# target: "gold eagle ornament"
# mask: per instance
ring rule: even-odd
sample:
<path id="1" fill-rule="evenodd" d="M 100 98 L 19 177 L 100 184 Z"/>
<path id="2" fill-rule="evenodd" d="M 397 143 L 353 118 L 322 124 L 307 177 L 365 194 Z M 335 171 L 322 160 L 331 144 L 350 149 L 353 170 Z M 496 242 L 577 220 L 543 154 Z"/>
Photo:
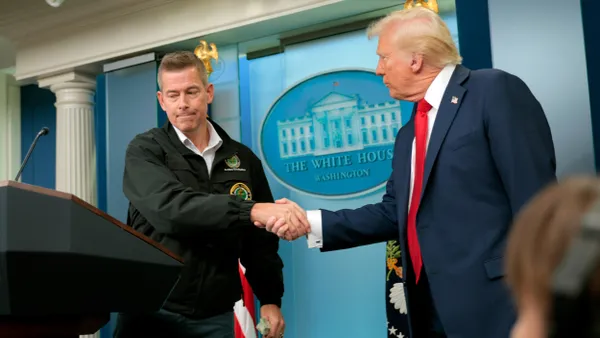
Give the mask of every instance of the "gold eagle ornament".
<path id="1" fill-rule="evenodd" d="M 208 44 L 205 40 L 201 40 L 199 45 L 195 48 L 194 53 L 204 64 L 206 69 L 207 75 L 209 75 L 213 72 L 213 68 L 211 62 L 211 58 L 218 62 L 218 51 L 215 44 L 213 43 Z"/>
<path id="2" fill-rule="evenodd" d="M 415 7 L 424 7 L 429 9 L 435 12 L 435 13 L 439 13 L 439 10 L 437 0 L 407 0 L 404 5 L 404 9 L 409 9 Z"/>

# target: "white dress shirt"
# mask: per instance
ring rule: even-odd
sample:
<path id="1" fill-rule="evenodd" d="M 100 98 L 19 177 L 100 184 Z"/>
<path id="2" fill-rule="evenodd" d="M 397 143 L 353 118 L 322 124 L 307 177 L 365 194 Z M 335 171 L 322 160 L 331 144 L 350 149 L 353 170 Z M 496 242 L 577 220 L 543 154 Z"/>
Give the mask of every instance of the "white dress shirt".
<path id="1" fill-rule="evenodd" d="M 436 77 L 426 92 L 425 99 L 432 107 L 428 114 L 428 129 L 426 147 L 428 147 L 430 137 L 441 102 L 456 65 L 446 65 Z M 308 210 L 307 215 L 311 228 L 311 232 L 307 235 L 309 248 L 320 248 L 323 246 L 322 227 L 322 219 L 320 210 Z M 410 203 L 414 182 L 415 150 L 415 141 L 413 138 L 411 162 L 411 169 L 410 188 L 408 202 L 410 208 Z"/>
<path id="2" fill-rule="evenodd" d="M 189 149 L 196 154 L 202 157 L 205 161 L 207 166 L 209 177 L 211 176 L 212 167 L 216 152 L 219 149 L 223 142 L 222 140 L 212 125 L 209 121 L 207 121 L 209 134 L 209 141 L 207 146 L 204 151 L 200 151 L 187 136 L 184 135 L 184 133 L 174 126 L 173 126 L 181 142 Z"/>

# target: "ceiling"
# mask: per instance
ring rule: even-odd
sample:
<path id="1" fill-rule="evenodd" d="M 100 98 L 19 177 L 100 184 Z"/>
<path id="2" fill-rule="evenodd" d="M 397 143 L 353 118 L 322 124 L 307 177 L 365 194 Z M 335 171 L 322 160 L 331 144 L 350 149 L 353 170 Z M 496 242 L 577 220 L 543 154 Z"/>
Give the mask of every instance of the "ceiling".
<path id="1" fill-rule="evenodd" d="M 134 13 L 180 0 L 66 0 L 58 7 L 53 7 L 47 4 L 45 0 L 0 0 L 0 64 L 0 71 L 15 66 L 15 49 L 22 45 L 33 44 L 46 36 L 50 37 L 77 29 L 81 27 Z M 314 12 L 310 13 L 311 18 L 305 22 L 290 22 L 282 19 L 281 26 L 279 32 L 298 33 L 297 28 L 304 27 L 307 22 L 314 24 L 318 22 L 334 24 L 330 21 L 345 17 L 355 20 L 357 13 L 363 13 L 361 19 L 380 15 L 381 11 L 372 11 L 376 8 L 387 9 L 403 4 L 405 0 L 395 1 L 389 0 L 365 1 L 349 0 L 346 6 L 349 13 L 338 13 Z M 276 22 L 271 22 L 224 32 L 217 33 L 210 39 L 224 43 L 232 43 L 257 39 L 259 45 L 264 43 L 266 48 L 287 33 L 274 36 L 266 33 L 273 30 L 272 25 Z M 440 11 L 454 11 L 454 0 L 438 0 Z M 198 42 L 194 39 L 187 41 L 181 41 L 178 45 L 192 48 Z M 177 46 L 164 46 L 163 49 L 170 49 Z M 248 49 L 256 49 L 264 46 L 252 46 Z M 259 3 L 267 0 L 252 0 Z M 198 1 L 210 1 L 208 0 L 194 0 Z"/>
<path id="2" fill-rule="evenodd" d="M 272 48 L 280 45 L 282 40 L 315 32 L 326 31 L 331 28 L 346 25 L 352 26 L 352 23 L 372 20 L 385 15 L 394 10 L 401 10 L 406 0 L 348 0 L 343 7 L 337 7 L 333 10 L 326 8 L 321 8 L 303 13 L 292 18 L 288 17 L 282 17 L 241 27 L 218 32 L 202 37 L 202 39 L 215 43 L 217 46 L 221 45 L 238 44 L 238 51 L 243 54 L 254 51 Z M 183 49 L 192 50 L 198 45 L 198 39 L 194 38 L 163 46 L 153 49 L 153 51 L 164 52 Z M 454 0 L 437 0 L 440 14 L 454 12 L 456 8 Z"/>
<path id="3" fill-rule="evenodd" d="M 0 70 L 15 66 L 15 48 L 21 44 L 29 43 L 33 40 L 41 38 L 45 35 L 54 34 L 60 34 L 66 30 L 72 30 L 91 23 L 105 20 L 143 10 L 155 6 L 171 2 L 177 0 L 66 0 L 58 7 L 53 7 L 47 4 L 45 0 L 12 0 L 8 1 L 2 1 L 0 13 Z"/>
<path id="4" fill-rule="evenodd" d="M 107 19 L 125 15 L 159 5 L 172 2 L 177 0 L 65 0 L 60 7 L 53 7 L 47 4 L 45 0 L 19 0 L 15 1 L 2 1 L 0 16 L 0 36 L 7 38 L 17 44 L 43 34 L 58 32 L 65 29 L 73 30 L 82 25 L 87 25 L 94 21 L 102 21 Z"/>

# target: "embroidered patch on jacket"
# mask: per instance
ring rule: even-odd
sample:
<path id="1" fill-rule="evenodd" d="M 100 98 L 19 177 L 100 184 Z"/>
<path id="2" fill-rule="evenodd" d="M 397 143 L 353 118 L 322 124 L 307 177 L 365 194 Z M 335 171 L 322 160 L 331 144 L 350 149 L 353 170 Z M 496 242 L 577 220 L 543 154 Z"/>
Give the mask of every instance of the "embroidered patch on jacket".
<path id="1" fill-rule="evenodd" d="M 230 194 L 233 195 L 237 196 L 245 200 L 249 200 L 253 197 L 252 196 L 250 189 L 246 184 L 239 182 L 233 185 L 230 190 Z"/>
<path id="2" fill-rule="evenodd" d="M 226 164 L 228 168 L 225 168 L 225 171 L 246 171 L 246 169 L 244 168 L 240 168 L 241 162 L 240 158 L 236 155 L 233 155 L 233 156 L 227 159 L 225 159 L 225 164 Z"/>

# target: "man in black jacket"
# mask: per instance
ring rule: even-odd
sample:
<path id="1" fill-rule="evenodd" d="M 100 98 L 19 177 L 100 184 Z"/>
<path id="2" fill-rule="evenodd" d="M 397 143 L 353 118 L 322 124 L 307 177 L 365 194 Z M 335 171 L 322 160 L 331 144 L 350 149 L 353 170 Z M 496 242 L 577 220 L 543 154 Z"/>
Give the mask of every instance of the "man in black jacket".
<path id="1" fill-rule="evenodd" d="M 162 60 L 158 72 L 158 99 L 169 120 L 162 128 L 155 128 L 136 136 L 127 147 L 123 185 L 124 193 L 130 202 L 127 223 L 135 229 L 149 236 L 183 258 L 184 264 L 180 279 L 161 310 L 152 314 L 119 314 L 114 337 L 222 338 L 233 337 L 233 305 L 242 295 L 238 266 L 238 259 L 246 269 L 246 275 L 261 305 L 261 317 L 265 317 L 271 324 L 271 331 L 265 338 L 282 338 L 285 325 L 280 309 L 284 289 L 282 271 L 283 263 L 277 254 L 279 237 L 254 225 L 265 224 L 271 219 L 283 217 L 290 223 L 276 235 L 289 237 L 308 233 L 309 227 L 305 212 L 295 205 L 275 204 L 260 161 L 250 149 L 232 139 L 215 123 L 207 118 L 208 105 L 213 99 L 214 87 L 209 82 L 203 63 L 192 52 L 177 52 L 166 55 Z"/>

